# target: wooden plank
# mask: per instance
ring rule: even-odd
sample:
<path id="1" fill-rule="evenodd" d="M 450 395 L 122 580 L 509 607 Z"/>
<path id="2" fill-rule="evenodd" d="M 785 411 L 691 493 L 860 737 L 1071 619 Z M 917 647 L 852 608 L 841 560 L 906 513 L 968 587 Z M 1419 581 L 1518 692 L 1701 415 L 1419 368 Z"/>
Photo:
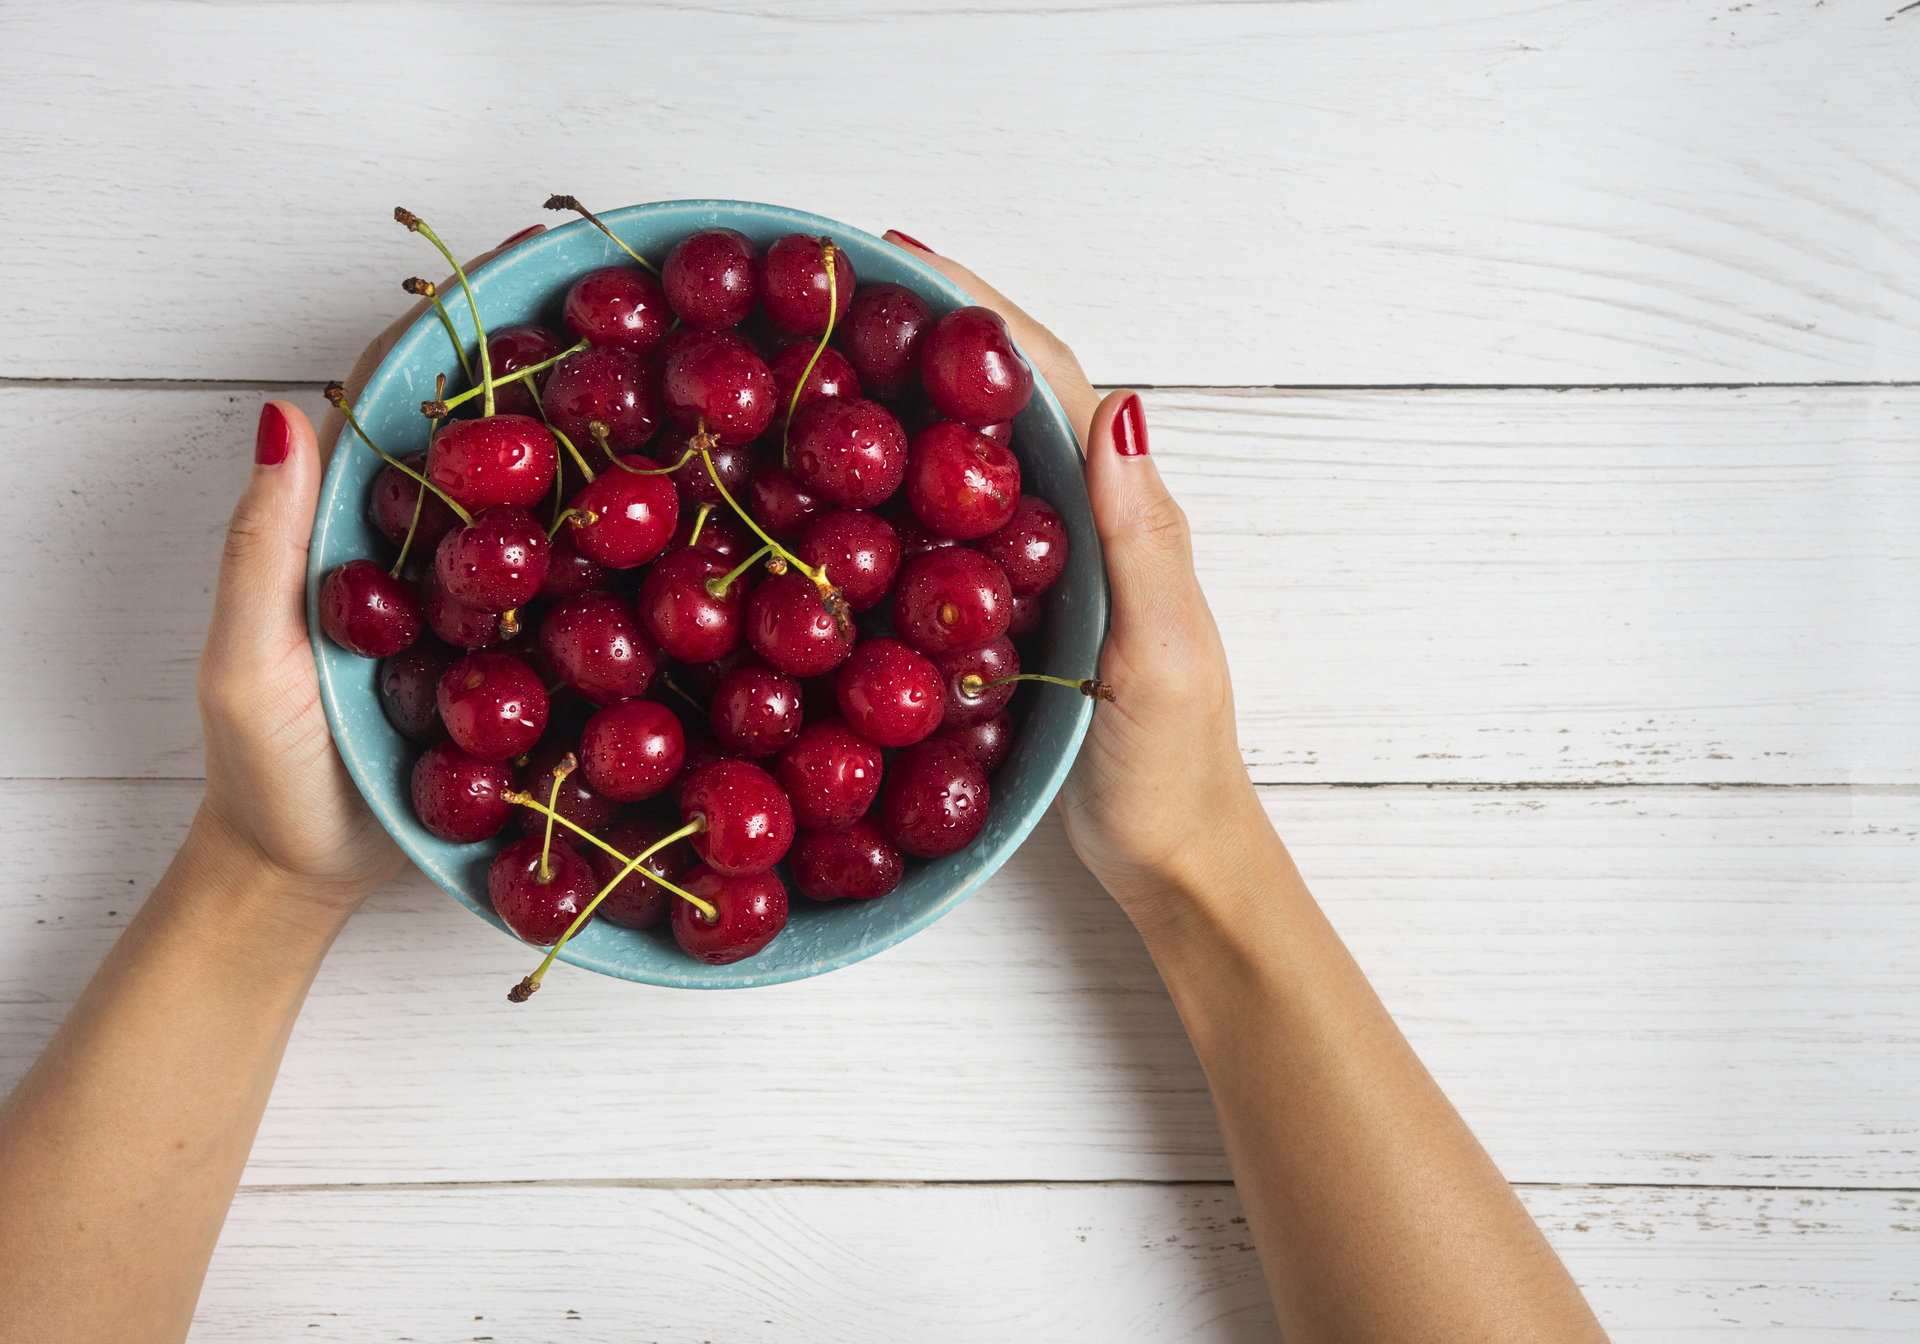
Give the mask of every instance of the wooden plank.
<path id="1" fill-rule="evenodd" d="M 1149 394 L 1154 453 L 1193 520 L 1198 562 L 1230 647 L 1247 762 L 1260 782 L 1912 782 L 1920 779 L 1920 611 L 1910 599 L 1912 560 L 1920 540 L 1920 389 L 1556 392 Z M 202 768 L 192 681 L 225 519 L 247 472 L 256 394 L 242 392 L 0 387 L 0 431 L 37 449 L 0 505 L 11 547 L 0 611 L 13 635 L 0 659 L 18 727 L 0 747 L 0 776 L 192 777 Z"/>
<path id="2" fill-rule="evenodd" d="M 1279 1339 L 1264 1284 L 1232 1186 L 797 1186 L 666 1188 L 608 1186 L 249 1190 L 238 1198 L 212 1265 L 195 1324 L 195 1340 L 365 1340 L 769 1341 L 1079 1339 L 1246 1344 Z M 1742 1336 L 1795 1342 L 1911 1339 L 1920 1327 L 1920 1197 L 1913 1193 L 1531 1189 L 1520 1192 L 1619 1344 Z"/>
<path id="3" fill-rule="evenodd" d="M 537 207 L 555 189 L 605 207 L 645 199 L 727 196 L 792 203 L 876 232 L 896 225 L 971 263 L 1077 345 L 1097 378 L 1170 384 L 1493 383 L 1860 380 L 1920 377 L 1920 181 L 1912 172 L 1920 25 L 1893 0 L 1737 7 L 1596 0 L 1181 5 L 1109 0 L 1062 5 L 878 3 L 473 6 L 448 3 L 252 5 L 39 0 L 2 14 L 0 261 L 8 275 L 0 375 L 321 379 L 337 375 L 402 302 L 397 281 L 440 264 L 387 220 L 397 199 L 428 215 L 466 256 L 544 217 Z M 527 52 L 566 53 L 564 78 L 529 72 Z"/>
<path id="4" fill-rule="evenodd" d="M 820 979 L 748 993 L 697 994 L 633 986 L 562 968 L 529 1006 L 504 1000 L 533 957 L 415 877 L 397 882 L 355 918 L 322 972 L 294 1040 L 247 1177 L 254 1183 L 630 1178 L 1219 1179 L 1227 1175 L 1203 1079 L 1150 962 L 1125 918 L 1076 863 L 1051 819 L 983 891 L 938 925 L 881 956 Z M 1481 790 L 1284 788 L 1264 794 L 1312 884 L 1419 1051 L 1514 1181 L 1920 1186 L 1920 1079 L 1909 1066 L 1920 1001 L 1911 968 L 1920 956 L 1920 790 Z M 197 796 L 189 783 L 0 783 L 0 813 L 23 846 L 0 886 L 0 1089 L 25 1070 L 178 840 Z"/>

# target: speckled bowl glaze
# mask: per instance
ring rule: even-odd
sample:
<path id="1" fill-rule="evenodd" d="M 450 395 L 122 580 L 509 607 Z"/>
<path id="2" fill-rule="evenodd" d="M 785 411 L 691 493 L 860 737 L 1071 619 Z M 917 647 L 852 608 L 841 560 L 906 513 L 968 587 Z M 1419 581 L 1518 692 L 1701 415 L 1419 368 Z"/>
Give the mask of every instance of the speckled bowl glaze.
<path id="1" fill-rule="evenodd" d="M 993 778 L 990 817 L 973 845 L 936 861 L 914 861 L 899 889 L 878 901 L 818 903 L 793 893 L 788 926 L 765 952 L 729 966 L 707 966 L 681 953 L 666 926 L 639 933 L 594 920 L 566 948 L 560 960 L 604 974 L 662 986 L 723 990 L 773 984 L 830 972 L 889 948 L 951 911 L 1001 866 L 1037 823 L 1064 781 L 1091 721 L 1093 702 L 1061 689 L 1046 695 L 1027 688 L 1025 720 L 1011 757 Z M 475 914 L 505 932 L 487 897 L 486 871 L 500 841 L 456 845 L 431 836 L 413 816 L 409 775 L 419 749 L 391 728 L 377 700 L 377 663 L 345 652 L 321 635 L 316 602 L 325 574 L 350 559 L 391 553 L 366 516 L 367 495 L 382 463 L 347 431 L 337 445 L 319 503 L 308 569 L 308 622 L 325 709 L 339 751 L 374 812 L 415 864 Z M 1069 566 L 1050 592 L 1041 653 L 1033 668 L 1077 677 L 1095 669 L 1109 614 L 1104 564 L 1087 497 L 1079 446 L 1061 407 L 1043 381 L 1014 425 L 1025 490 L 1051 501 L 1064 518 L 1073 542 Z M 769 205 L 731 201 L 680 201 L 640 205 L 602 215 L 606 224 L 644 256 L 661 259 L 679 238 L 704 227 L 739 229 L 763 248 L 790 231 L 830 236 L 846 250 L 862 282 L 891 281 L 912 287 L 940 314 L 971 302 L 959 288 L 913 256 L 867 233 L 819 216 Z M 519 245 L 473 274 L 473 287 L 488 328 L 535 320 L 560 332 L 559 307 L 572 280 L 593 268 L 628 262 L 623 252 L 583 219 Z M 418 410 L 442 372 L 457 384 L 457 362 L 438 320 L 428 313 L 402 338 L 372 377 L 355 409 L 374 440 L 396 455 L 426 447 L 428 424 Z M 470 314 L 455 292 L 446 305 L 465 340 L 473 340 Z"/>

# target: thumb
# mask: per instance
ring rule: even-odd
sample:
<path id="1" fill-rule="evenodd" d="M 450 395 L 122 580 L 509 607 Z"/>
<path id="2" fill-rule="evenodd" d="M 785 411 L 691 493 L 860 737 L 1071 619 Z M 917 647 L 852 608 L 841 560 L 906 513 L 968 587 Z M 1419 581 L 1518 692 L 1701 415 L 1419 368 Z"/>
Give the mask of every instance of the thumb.
<path id="1" fill-rule="evenodd" d="M 1113 600 L 1113 626 L 1116 636 L 1130 630 L 1180 630 L 1190 623 L 1197 607 L 1204 609 L 1195 578 L 1188 522 L 1148 454 L 1144 409 L 1137 393 L 1120 391 L 1105 396 L 1093 413 L 1086 454 L 1087 487 L 1094 520 L 1104 548 Z"/>
<path id="2" fill-rule="evenodd" d="M 304 596 L 306 563 L 321 475 L 315 431 L 302 410 L 287 401 L 267 401 L 262 407 L 256 432 L 255 465 L 230 520 L 220 570 L 207 650 L 210 656 L 249 661 L 276 654 L 305 638 Z"/>

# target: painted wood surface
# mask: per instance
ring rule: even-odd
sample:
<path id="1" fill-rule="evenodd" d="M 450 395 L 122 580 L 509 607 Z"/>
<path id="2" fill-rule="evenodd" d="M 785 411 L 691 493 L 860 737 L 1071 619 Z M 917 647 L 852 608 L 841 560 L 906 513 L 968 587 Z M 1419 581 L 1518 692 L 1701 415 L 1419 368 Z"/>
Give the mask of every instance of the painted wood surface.
<path id="1" fill-rule="evenodd" d="M 1920 128 L 1920 15 L 1891 0 L 1704 4 L 1681 0 L 1358 0 L 1340 4 L 988 3 L 599 4 L 321 3 L 222 5 L 125 0 L 19 0 L 0 9 L 0 271 L 0 376 L 300 379 L 340 376 L 368 335 L 403 305 L 397 282 L 440 263 L 389 221 L 396 202 L 423 212 L 468 256 L 537 221 L 554 190 L 606 207 L 652 199 L 729 196 L 801 206 L 876 232 L 896 226 L 971 264 L 1077 345 L 1096 379 L 1186 384 L 1690 382 L 1920 379 L 1920 188 L 1911 153 Z"/>

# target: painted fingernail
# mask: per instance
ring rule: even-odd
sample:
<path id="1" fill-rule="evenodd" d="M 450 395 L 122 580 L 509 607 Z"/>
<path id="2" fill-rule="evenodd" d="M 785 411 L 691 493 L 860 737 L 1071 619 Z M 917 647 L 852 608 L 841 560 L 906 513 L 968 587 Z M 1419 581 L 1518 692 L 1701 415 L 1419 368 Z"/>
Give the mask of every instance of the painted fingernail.
<path id="1" fill-rule="evenodd" d="M 1137 394 L 1131 394 L 1123 401 L 1113 417 L 1111 431 L 1116 454 L 1129 457 L 1148 454 L 1148 439 L 1142 402 Z"/>
<path id="2" fill-rule="evenodd" d="M 286 415 L 276 403 L 269 401 L 262 406 L 257 428 L 255 460 L 257 466 L 274 466 L 283 463 L 291 448 L 291 425 Z"/>
<path id="3" fill-rule="evenodd" d="M 536 224 L 520 231 L 503 240 L 498 246 L 502 248 L 510 246 L 526 238 L 531 235 L 544 229 L 544 225 Z"/>
<path id="4" fill-rule="evenodd" d="M 897 229 L 890 230 L 892 235 L 922 251 L 933 253 L 932 249 L 925 244 Z"/>

